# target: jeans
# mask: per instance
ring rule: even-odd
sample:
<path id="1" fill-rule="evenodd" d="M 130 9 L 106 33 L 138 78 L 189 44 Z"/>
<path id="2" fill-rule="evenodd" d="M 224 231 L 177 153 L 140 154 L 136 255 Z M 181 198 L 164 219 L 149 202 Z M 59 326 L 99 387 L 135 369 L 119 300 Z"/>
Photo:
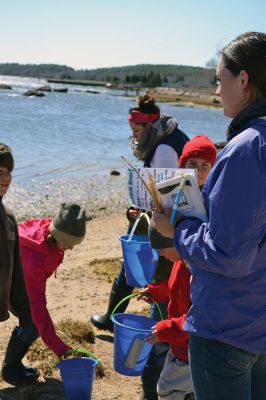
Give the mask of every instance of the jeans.
<path id="1" fill-rule="evenodd" d="M 194 388 L 197 400 L 261 400 L 266 399 L 266 355 L 246 351 L 219 341 L 201 338 L 194 335 L 190 335 L 189 348 L 190 366 Z"/>

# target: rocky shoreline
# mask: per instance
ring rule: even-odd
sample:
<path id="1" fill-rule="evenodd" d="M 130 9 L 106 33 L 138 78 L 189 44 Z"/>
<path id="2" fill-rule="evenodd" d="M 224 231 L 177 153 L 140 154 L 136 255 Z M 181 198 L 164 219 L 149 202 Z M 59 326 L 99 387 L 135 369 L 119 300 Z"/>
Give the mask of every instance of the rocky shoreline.
<path id="1" fill-rule="evenodd" d="M 85 81 L 66 79 L 47 79 L 47 82 L 52 83 L 57 83 L 74 85 L 99 86 L 104 86 L 110 89 L 115 89 L 124 92 L 125 97 L 131 97 L 135 99 L 137 95 L 147 93 L 154 97 L 157 102 L 166 102 L 176 106 L 195 107 L 222 108 L 222 103 L 220 98 L 213 93 L 206 92 L 206 89 L 202 88 L 195 88 L 189 87 L 185 89 L 170 87 L 157 87 L 150 89 L 147 88 L 133 87 L 121 85 L 111 85 L 109 86 L 101 82 Z M 32 88 L 23 93 L 24 96 L 31 97 L 33 96 L 38 97 L 45 97 L 45 92 L 52 92 L 68 93 L 68 87 L 52 87 L 49 85 L 45 85 L 38 88 Z M 0 89 L 5 90 L 11 90 L 12 86 L 0 82 Z M 95 94 L 101 93 L 94 90 L 84 90 L 78 89 L 77 91 Z M 131 93 L 132 91 L 136 93 L 135 96 Z"/>
<path id="2" fill-rule="evenodd" d="M 152 89 L 147 92 L 154 97 L 157 102 L 166 102 L 176 106 L 197 107 L 222 108 L 222 104 L 221 100 L 218 96 L 213 93 L 205 93 L 200 91 L 188 89 L 187 91 L 173 88 L 166 88 L 161 87 Z"/>
<path id="3" fill-rule="evenodd" d="M 127 191 L 126 177 L 124 175 L 114 176 L 108 176 L 97 175 L 84 178 L 75 178 L 71 177 L 64 179 L 55 179 L 47 181 L 33 181 L 30 186 L 27 188 L 13 182 L 8 193 L 4 198 L 5 205 L 13 210 L 18 221 L 19 222 L 26 219 L 45 217 L 53 217 L 57 212 L 62 202 L 76 202 L 85 208 L 87 215 L 94 217 L 102 215 L 113 214 L 124 212 L 129 205 L 129 201 Z"/>

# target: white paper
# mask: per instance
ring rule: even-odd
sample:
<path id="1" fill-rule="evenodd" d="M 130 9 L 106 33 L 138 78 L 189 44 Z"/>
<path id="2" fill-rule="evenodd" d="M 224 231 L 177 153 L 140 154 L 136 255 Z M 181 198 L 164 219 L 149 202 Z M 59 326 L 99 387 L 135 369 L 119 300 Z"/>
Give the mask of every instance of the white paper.
<path id="1" fill-rule="evenodd" d="M 177 213 L 189 217 L 193 216 L 207 222 L 207 217 L 201 194 L 195 179 L 196 170 L 192 169 L 153 168 L 137 168 L 140 175 L 147 184 L 148 172 L 151 174 L 162 197 L 163 207 L 167 209 L 173 209 L 175 199 L 179 190 L 179 186 L 183 177 L 182 173 L 186 173 L 186 185 L 178 206 Z M 153 201 L 146 187 L 140 178 L 133 169 L 128 169 L 128 190 L 130 201 L 134 207 L 146 210 L 153 210 L 154 208 Z"/>

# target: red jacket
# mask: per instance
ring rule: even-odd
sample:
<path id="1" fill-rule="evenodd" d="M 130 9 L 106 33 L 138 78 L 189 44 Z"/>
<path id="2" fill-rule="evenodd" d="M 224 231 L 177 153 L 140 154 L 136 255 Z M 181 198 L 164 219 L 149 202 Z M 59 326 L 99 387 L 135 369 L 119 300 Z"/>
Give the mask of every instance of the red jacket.
<path id="1" fill-rule="evenodd" d="M 52 219 L 33 219 L 20 224 L 18 228 L 22 262 L 27 290 L 29 295 L 33 320 L 44 343 L 58 356 L 62 355 L 69 348 L 57 335 L 55 331 L 54 325 L 47 309 L 46 294 L 46 281 L 63 261 L 64 253 L 58 246 L 49 245 L 46 240 L 49 234 L 49 227 Z"/>
<path id="2" fill-rule="evenodd" d="M 188 333 L 183 330 L 183 324 L 186 318 L 186 314 L 190 306 L 190 271 L 182 259 L 180 259 L 174 263 L 169 280 L 165 280 L 157 284 L 149 284 L 150 294 L 157 302 L 169 301 L 168 306 L 168 319 L 156 323 L 156 328 L 160 342 L 168 342 L 175 357 L 185 362 L 188 362 Z"/>

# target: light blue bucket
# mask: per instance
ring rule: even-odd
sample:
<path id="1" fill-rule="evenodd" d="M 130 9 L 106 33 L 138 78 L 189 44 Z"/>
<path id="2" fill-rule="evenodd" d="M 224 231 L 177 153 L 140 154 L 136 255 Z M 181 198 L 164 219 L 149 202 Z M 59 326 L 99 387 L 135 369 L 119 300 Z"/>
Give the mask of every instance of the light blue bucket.
<path id="1" fill-rule="evenodd" d="M 124 261 L 125 268 L 126 280 L 128 285 L 134 287 L 143 287 L 149 283 L 152 283 L 155 272 L 156 266 L 158 259 L 158 255 L 157 251 L 151 248 L 149 238 L 143 235 L 124 235 L 119 238 L 121 242 Z"/>
<path id="2" fill-rule="evenodd" d="M 120 303 L 119 302 L 113 311 L 111 318 L 114 324 L 114 367 L 115 371 L 121 374 L 129 376 L 140 376 L 142 373 L 153 345 L 146 341 L 146 337 L 152 332 L 152 328 L 156 323 L 156 321 L 148 317 L 136 314 L 122 313 L 114 314 L 116 309 L 120 306 L 121 303 L 129 298 L 140 295 L 138 293 L 134 293 L 124 298 Z M 162 319 L 162 315 L 158 304 L 154 302 L 157 307 Z"/>
<path id="3" fill-rule="evenodd" d="M 81 357 L 83 358 L 73 358 L 61 360 L 57 365 L 60 371 L 64 389 L 64 392 L 66 400 L 91 400 L 92 391 L 95 369 L 99 361 L 97 358 Z M 82 349 L 73 349 L 72 352 L 76 352 L 89 354 L 95 357 L 92 353 L 85 351 Z"/>

